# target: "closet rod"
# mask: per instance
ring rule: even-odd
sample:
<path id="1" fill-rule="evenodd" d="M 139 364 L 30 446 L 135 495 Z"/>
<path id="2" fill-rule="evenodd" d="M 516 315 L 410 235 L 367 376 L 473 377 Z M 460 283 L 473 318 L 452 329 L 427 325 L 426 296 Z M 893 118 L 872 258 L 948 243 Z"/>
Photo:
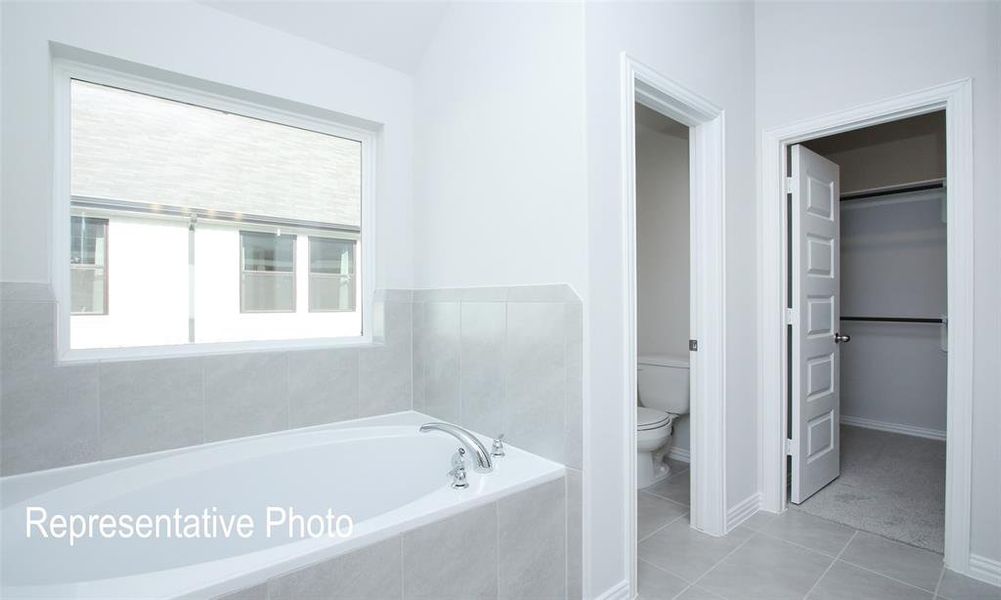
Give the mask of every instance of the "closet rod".
<path id="1" fill-rule="evenodd" d="M 847 317 L 841 317 L 840 320 L 845 321 L 878 322 L 911 323 L 928 323 L 941 324 L 945 322 L 942 318 L 926 318 L 904 317 L 861 317 L 849 316 Z"/>
<path id="2" fill-rule="evenodd" d="M 927 180 L 913 183 L 872 189 L 846 193 L 840 196 L 841 201 L 861 200 L 865 199 L 874 198 L 906 192 L 912 192 L 942 189 L 946 187 L 946 181 L 943 177 L 939 179 Z"/>

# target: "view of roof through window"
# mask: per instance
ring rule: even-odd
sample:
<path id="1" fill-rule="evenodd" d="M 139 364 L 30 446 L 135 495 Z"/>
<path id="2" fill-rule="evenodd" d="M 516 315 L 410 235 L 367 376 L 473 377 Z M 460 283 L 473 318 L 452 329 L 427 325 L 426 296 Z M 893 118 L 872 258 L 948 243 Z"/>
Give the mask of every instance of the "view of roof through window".
<path id="1" fill-rule="evenodd" d="M 72 86 L 72 195 L 261 215 L 359 227 L 360 221 L 361 165 L 361 142 L 91 83 L 75 80 Z"/>
<path id="2" fill-rule="evenodd" d="M 97 232 L 103 253 L 100 265 L 73 264 L 70 281 L 77 302 L 71 309 L 71 348 L 90 348 L 350 336 L 361 335 L 359 268 L 361 249 L 362 141 L 75 79 L 71 84 L 71 235 Z"/>

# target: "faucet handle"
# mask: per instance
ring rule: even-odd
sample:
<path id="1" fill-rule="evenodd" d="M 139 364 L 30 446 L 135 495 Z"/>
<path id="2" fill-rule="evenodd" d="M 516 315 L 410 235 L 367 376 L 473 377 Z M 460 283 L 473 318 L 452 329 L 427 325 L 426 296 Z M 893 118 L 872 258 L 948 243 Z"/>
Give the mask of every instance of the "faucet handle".
<path id="1" fill-rule="evenodd" d="M 466 450 L 460 446 L 452 457 L 451 462 L 453 469 L 460 468 L 465 468 L 465 458 Z"/>
<path id="2" fill-rule="evenodd" d="M 502 457 L 506 455 L 504 446 L 503 442 L 504 434 L 500 433 L 497 438 L 493 440 L 491 452 L 491 456 L 498 457 Z"/>
<path id="3" fill-rule="evenodd" d="M 454 489 L 463 489 L 468 488 L 468 484 L 464 457 L 465 453 L 465 449 L 460 447 L 456 453 L 452 456 L 452 470 L 447 474 L 452 478 L 451 487 Z"/>

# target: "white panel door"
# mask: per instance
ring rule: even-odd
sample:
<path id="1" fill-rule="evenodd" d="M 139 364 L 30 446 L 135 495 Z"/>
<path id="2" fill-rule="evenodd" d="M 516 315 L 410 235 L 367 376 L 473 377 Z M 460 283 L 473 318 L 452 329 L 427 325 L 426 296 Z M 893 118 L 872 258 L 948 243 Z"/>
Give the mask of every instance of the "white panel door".
<path id="1" fill-rule="evenodd" d="M 791 502 L 799 504 L 839 476 L 839 342 L 848 340 L 837 332 L 840 316 L 839 269 L 839 166 L 798 144 L 792 147 L 791 260 L 793 319 L 791 366 Z"/>

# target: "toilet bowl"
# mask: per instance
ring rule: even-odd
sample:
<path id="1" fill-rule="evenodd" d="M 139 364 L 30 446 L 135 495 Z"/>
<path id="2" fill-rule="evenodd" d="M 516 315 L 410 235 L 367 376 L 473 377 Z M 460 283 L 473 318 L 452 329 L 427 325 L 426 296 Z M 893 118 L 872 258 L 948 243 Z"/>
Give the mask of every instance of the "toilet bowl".
<path id="1" fill-rule="evenodd" d="M 637 449 L 638 453 L 637 468 L 637 479 L 639 488 L 647 487 L 662 480 L 670 474 L 670 468 L 665 459 L 665 455 L 669 448 L 674 422 L 677 416 L 669 413 L 644 407 L 637 407 Z"/>
<path id="2" fill-rule="evenodd" d="M 665 459 L 670 443 L 676 419 L 689 412 L 689 375 L 687 359 L 660 355 L 640 355 L 638 362 L 637 443 L 637 485 L 640 489 L 653 485 L 669 476 L 670 468 Z"/>

